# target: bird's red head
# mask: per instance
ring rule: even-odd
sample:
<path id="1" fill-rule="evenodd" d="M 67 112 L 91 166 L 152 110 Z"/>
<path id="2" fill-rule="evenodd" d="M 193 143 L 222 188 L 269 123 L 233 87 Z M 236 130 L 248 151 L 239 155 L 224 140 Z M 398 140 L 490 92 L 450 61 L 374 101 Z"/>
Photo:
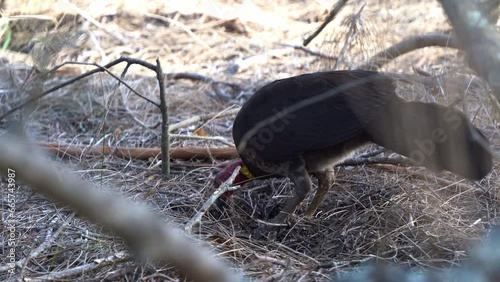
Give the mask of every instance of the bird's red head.
<path id="1" fill-rule="evenodd" d="M 215 178 L 215 183 L 218 187 L 219 186 L 231 176 L 235 169 L 239 166 L 241 167 L 239 172 L 235 179 L 234 179 L 233 183 L 230 183 L 230 185 L 236 185 L 240 184 L 246 180 L 253 178 L 253 177 L 246 166 L 241 159 L 239 159 L 229 163 L 226 167 L 217 174 Z"/>

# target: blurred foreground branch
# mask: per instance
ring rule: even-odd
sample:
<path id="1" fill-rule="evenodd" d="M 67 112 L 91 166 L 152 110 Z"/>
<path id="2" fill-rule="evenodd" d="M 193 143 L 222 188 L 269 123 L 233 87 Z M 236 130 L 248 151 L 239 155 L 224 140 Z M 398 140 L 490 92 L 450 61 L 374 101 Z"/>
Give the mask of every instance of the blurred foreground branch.
<path id="1" fill-rule="evenodd" d="M 467 52 L 471 66 L 482 77 L 487 81 L 490 86 L 494 89 L 497 100 L 500 100 L 500 56 L 498 55 L 500 50 L 500 35 L 485 12 L 489 10 L 490 14 L 498 9 L 498 5 L 500 1 L 495 0 L 483 1 L 485 3 L 479 3 L 482 1 L 461 0 L 440 0 L 440 1 L 454 28 L 456 34 L 460 43 Z M 486 5 L 488 5 L 488 9 L 485 9 Z"/>
<path id="2" fill-rule="evenodd" d="M 0 172 L 4 174 L 15 172 L 16 178 L 33 187 L 56 200 L 69 205 L 79 213 L 109 228 L 114 232 L 124 238 L 133 251 L 141 258 L 156 260 L 174 265 L 189 279 L 197 281 L 239 281 L 238 277 L 229 272 L 228 267 L 214 259 L 213 255 L 199 247 L 201 243 L 191 239 L 143 206 L 131 203 L 123 198 L 111 193 L 104 193 L 89 185 L 84 183 L 71 173 L 49 163 L 49 161 L 31 147 L 22 145 L 23 142 L 12 137 L 5 137 L 0 140 Z"/>

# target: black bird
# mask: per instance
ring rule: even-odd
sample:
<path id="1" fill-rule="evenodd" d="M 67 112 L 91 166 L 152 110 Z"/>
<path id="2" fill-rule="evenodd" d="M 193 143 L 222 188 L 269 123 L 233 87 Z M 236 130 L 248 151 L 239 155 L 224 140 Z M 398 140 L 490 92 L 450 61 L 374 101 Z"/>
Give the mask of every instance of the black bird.
<path id="1" fill-rule="evenodd" d="M 433 171 L 447 170 L 469 179 L 478 180 L 486 176 L 492 169 L 492 156 L 487 138 L 460 111 L 433 103 L 413 102 L 406 101 L 396 95 L 394 81 L 389 76 L 376 72 L 356 70 L 352 71 L 334 71 L 306 74 L 271 82 L 256 92 L 243 106 L 235 118 L 233 128 L 233 138 L 241 159 L 232 163 L 216 176 L 216 184 L 226 180 L 238 165 L 243 165 L 234 185 L 248 178 L 263 176 L 288 176 L 295 186 L 295 194 L 280 213 L 271 220 L 274 224 L 283 222 L 305 198 L 311 187 L 310 172 L 318 177 L 318 189 L 305 215 L 311 215 L 317 210 L 333 180 L 333 175 L 328 170 L 363 146 L 374 143 L 407 157 Z"/>

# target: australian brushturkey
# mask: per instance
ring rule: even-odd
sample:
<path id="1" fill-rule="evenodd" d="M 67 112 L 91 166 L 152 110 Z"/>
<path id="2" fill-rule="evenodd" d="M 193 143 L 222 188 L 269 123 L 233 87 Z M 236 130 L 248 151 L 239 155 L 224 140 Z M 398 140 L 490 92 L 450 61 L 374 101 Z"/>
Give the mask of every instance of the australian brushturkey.
<path id="1" fill-rule="evenodd" d="M 251 177 L 268 176 L 288 176 L 295 186 L 295 194 L 280 213 L 271 220 L 275 223 L 283 222 L 286 218 L 306 196 L 311 187 L 310 172 L 318 176 L 318 190 L 305 214 L 310 215 L 314 213 L 323 199 L 333 180 L 333 175 L 327 171 L 364 145 L 375 143 L 407 157 L 433 171 L 447 170 L 469 179 L 477 180 L 486 176 L 492 168 L 492 156 L 487 138 L 460 111 L 433 103 L 409 102 L 398 97 L 395 92 L 395 83 L 389 76 L 369 71 L 329 71 L 302 75 L 272 82 L 258 90 L 243 106 L 233 122 L 233 138 L 241 159 L 232 163 L 216 176 L 216 182 L 220 183 L 228 178 L 238 165 L 243 165 L 234 185 Z"/>

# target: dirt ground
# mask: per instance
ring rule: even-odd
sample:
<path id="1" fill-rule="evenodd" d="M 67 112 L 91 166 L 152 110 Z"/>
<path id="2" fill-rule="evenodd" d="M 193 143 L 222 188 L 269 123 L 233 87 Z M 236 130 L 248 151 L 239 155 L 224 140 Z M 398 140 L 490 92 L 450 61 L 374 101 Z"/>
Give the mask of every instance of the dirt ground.
<path id="1" fill-rule="evenodd" d="M 9 34 L 4 28 L 2 41 L 11 40 L 0 56 L 0 116 L 26 99 L 91 69 L 96 66 L 71 64 L 42 79 L 31 78 L 32 65 L 45 70 L 65 61 L 105 64 L 123 55 L 153 63 L 158 57 L 166 73 L 190 73 L 191 79 L 167 78 L 166 85 L 171 124 L 202 114 L 216 113 L 241 106 L 256 89 L 274 80 L 313 71 L 356 68 L 378 52 L 409 36 L 450 31 L 450 26 L 437 0 L 351 1 L 312 43 L 303 49 L 301 41 L 317 29 L 336 1 L 323 0 L 233 1 L 229 0 L 139 1 L 24 1 L 5 1 L 3 17 L 8 18 Z M 451 105 L 463 110 L 491 142 L 496 158 L 494 170 L 482 181 L 469 181 L 449 173 L 434 174 L 420 167 L 400 167 L 374 164 L 336 167 L 336 182 L 315 216 L 310 218 L 302 216 L 309 199 L 302 204 L 282 230 L 269 240 L 259 242 L 248 237 L 258 221 L 270 218 L 293 192 L 287 179 L 254 181 L 235 193 L 221 218 L 206 214 L 192 234 L 212 247 L 214 252 L 245 277 L 265 281 L 324 281 L 366 262 L 377 260 L 392 262 L 404 268 L 424 270 L 457 266 L 467 259 L 469 246 L 483 237 L 490 226 L 498 224 L 500 181 L 498 167 L 500 109 L 491 98 L 491 90 L 467 66 L 463 53 L 451 48 L 427 47 L 404 55 L 384 65 L 380 71 L 450 78 L 430 87 L 421 83 L 399 83 L 398 94 L 407 99 Z M 29 258 L 13 277 L 0 266 L 0 281 L 22 277 L 32 281 L 40 281 L 49 273 L 63 273 L 56 280 L 111 281 L 178 281 L 178 273 L 171 268 L 153 263 L 139 263 L 130 258 L 115 257 L 108 263 L 97 262 L 126 250 L 123 240 L 110 234 L 103 228 L 73 214 L 70 208 L 36 193 L 22 184 L 16 193 L 19 238 L 16 253 L 18 258 Z M 77 145 L 91 144 L 130 147 L 159 147 L 161 127 L 153 127 L 161 120 L 158 108 L 134 94 L 108 74 L 100 73 L 76 82 L 41 99 L 34 106 L 20 110 L 0 121 L 0 132 L 5 133 L 23 114 L 27 134 L 32 141 Z M 221 160 L 172 160 L 172 178 L 163 181 L 156 160 L 129 160 L 113 156 L 97 157 L 84 154 L 78 157 L 50 159 L 70 169 L 81 178 L 107 191 L 122 194 L 132 201 L 146 203 L 165 218 L 181 227 L 189 221 L 214 191 L 213 179 Z M 233 116 L 188 125 L 173 132 L 171 147 L 226 147 L 232 143 L 231 130 Z M 134 65 L 123 79 L 127 84 L 147 98 L 158 102 L 158 89 L 154 72 Z M 109 70 L 120 77 L 123 64 Z M 194 131 L 203 128 L 203 136 L 218 137 L 201 139 Z M 52 241 L 33 255 L 49 237 Z M 63 232 L 51 237 L 63 225 Z M 7 234 L 2 231 L 2 242 Z"/>

